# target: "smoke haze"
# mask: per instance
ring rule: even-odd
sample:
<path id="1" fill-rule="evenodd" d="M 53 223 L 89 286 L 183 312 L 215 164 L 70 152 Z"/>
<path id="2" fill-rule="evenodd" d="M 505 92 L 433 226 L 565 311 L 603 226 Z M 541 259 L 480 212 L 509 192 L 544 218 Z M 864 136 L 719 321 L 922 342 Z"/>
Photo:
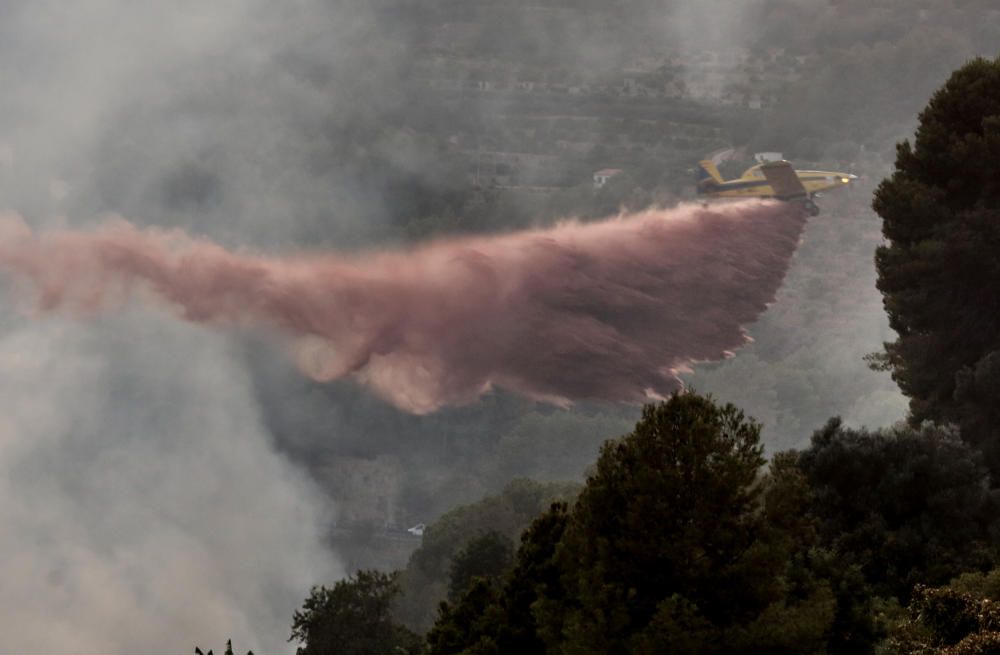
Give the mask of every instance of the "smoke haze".
<path id="1" fill-rule="evenodd" d="M 635 398 L 676 385 L 671 369 L 692 357 L 712 358 L 743 343 L 742 329 L 772 298 L 801 227 L 759 214 L 760 232 L 707 234 L 687 256 L 638 238 L 609 250 L 621 276 L 609 278 L 585 249 L 536 250 L 537 275 L 503 306 L 477 296 L 501 253 L 473 240 L 367 257 L 253 257 L 303 248 L 372 249 L 432 234 L 508 231 L 556 216 L 613 214 L 635 186 L 691 191 L 686 169 L 706 153 L 744 143 L 797 161 L 856 162 L 875 181 L 888 171 L 895 141 L 912 132 L 913 117 L 948 71 L 975 51 L 994 52 L 1000 14 L 927 1 L 926 26 L 952 25 L 929 40 L 920 11 L 840 5 L 823 0 L 481 3 L 452 0 L 137 1 L 133 0 L 4 0 L 0 7 L 0 202 L 29 224 L 7 233 L 18 275 L 64 293 L 45 300 L 60 311 L 40 321 L 25 318 L 5 294 L 0 321 L 0 550 L 0 652 L 180 653 L 233 641 L 260 654 L 293 651 L 284 641 L 292 612 L 313 584 L 331 584 L 343 571 L 322 538 L 332 515 L 405 528 L 500 487 L 513 475 L 561 478 L 582 473 L 602 440 L 631 428 L 635 408 L 581 405 L 569 413 L 496 392 L 482 402 L 417 416 L 396 411 L 352 379 L 415 412 L 473 399 L 490 383 L 554 402 L 577 397 Z M 875 426 L 899 419 L 906 405 L 889 378 L 868 371 L 859 357 L 889 338 L 870 253 L 880 239 L 866 190 L 836 211 L 837 195 L 823 199 L 824 215 L 811 223 L 776 302 L 752 328 L 756 341 L 725 362 L 698 367 L 691 384 L 764 420 L 768 446 L 800 446 L 831 414 Z M 195 254 L 250 275 L 240 298 L 184 306 L 205 270 L 181 271 L 180 261 Z M 493 153 L 520 158 L 527 172 L 496 184 L 558 185 L 552 195 L 471 188 L 469 162 Z M 257 347 L 272 338 L 232 339 L 213 328 L 255 321 L 289 343 L 304 371 L 341 382 L 318 385 L 288 365 L 283 350 Z M 530 324 L 490 323 L 511 305 L 542 323 L 568 317 L 590 341 L 574 342 Z M 377 306 L 363 294 L 350 306 L 373 323 L 355 331 L 324 294 L 374 288 L 385 293 Z M 686 326 L 673 292 L 713 281 L 720 296 L 698 300 Z M 350 553 L 340 544 L 337 555 L 356 566 L 402 566 L 379 558 L 368 541 Z M 442 344 L 419 342 L 441 319 L 465 316 L 467 331 L 439 333 Z M 620 167 L 622 191 L 592 189 L 592 171 Z M 763 109 L 711 105 L 732 91 L 744 103 L 762 90 Z M 330 268 L 349 272 L 357 286 L 310 283 Z M 116 250 L 118 269 L 89 257 L 120 240 L 136 250 Z M 70 242 L 82 261 L 44 259 L 45 251 Z M 280 320 L 264 310 L 306 304 L 324 315 L 299 312 Z M 127 215 L 137 228 L 94 226 L 106 214 Z M 276 275 L 289 295 L 255 295 Z M 424 371 L 424 377 L 386 383 L 387 372 Z M 723 265 L 717 277 L 693 279 L 705 262 Z M 212 327 L 164 319 L 171 309 Z M 167 292 L 171 272 L 193 286 Z M 715 50 L 749 50 L 728 60 L 708 55 Z M 420 311 L 392 306 L 397 297 L 411 297 Z M 622 347 L 599 347 L 617 329 Z M 466 248 L 457 260 L 439 259 L 455 247 Z M 667 330 L 696 340 L 666 342 Z M 520 332 L 532 351 L 511 347 Z M 392 317 L 405 332 L 381 330 Z"/>
<path id="2" fill-rule="evenodd" d="M 447 405 L 468 403 L 495 386 L 558 404 L 591 399 L 639 402 L 651 396 L 663 396 L 680 386 L 675 373 L 691 361 L 719 359 L 746 341 L 743 325 L 756 319 L 772 301 L 786 271 L 804 223 L 798 212 L 785 204 L 750 201 L 711 209 L 692 206 L 644 213 L 591 224 L 565 223 L 550 229 L 434 243 L 408 252 L 373 254 L 367 257 L 308 256 L 283 260 L 235 254 L 177 232 L 141 231 L 126 223 L 112 224 L 93 233 L 56 232 L 33 235 L 23 225 L 9 224 L 0 246 L 0 267 L 34 289 L 40 312 L 64 309 L 89 312 L 100 309 L 136 282 L 168 302 L 185 320 L 208 324 L 264 324 L 296 339 L 299 363 L 308 374 L 325 381 L 352 375 L 398 407 L 419 414 Z"/>
<path id="3" fill-rule="evenodd" d="M 232 634 L 259 652 L 282 652 L 288 613 L 318 577 L 341 574 L 320 546 L 318 492 L 272 450 L 268 435 L 262 430 L 244 368 L 220 339 L 190 327 L 133 311 L 115 318 L 119 330 L 98 321 L 89 326 L 67 325 L 55 319 L 41 324 L 10 323 L 0 341 L 0 362 L 5 374 L 0 386 L 0 550 L 5 554 L 0 565 L 0 651 L 14 653 L 189 653 L 195 641 L 221 643 Z"/>
<path id="4" fill-rule="evenodd" d="M 278 452 L 262 415 L 244 354 L 228 339 L 130 307 L 108 321 L 31 323 L 16 314 L 5 295 L 0 324 L 0 553 L 0 653 L 178 654 L 221 646 L 231 636 L 237 647 L 265 654 L 295 651 L 286 641 L 291 616 L 313 584 L 334 581 L 344 573 L 323 539 L 335 510 L 309 477 Z M 98 0 L 75 3 L 13 0 L 0 3 L 0 194 L 2 205 L 19 211 L 30 225 L 77 225 L 107 211 L 127 212 L 161 225 L 193 226 L 224 241 L 283 243 L 329 222 L 330 211 L 343 210 L 338 236 L 358 233 L 354 218 L 376 233 L 384 210 L 355 191 L 351 177 L 336 185 L 315 161 L 315 126 L 335 111 L 339 121 L 355 116 L 348 75 L 361 57 L 369 74 L 392 78 L 379 67 L 385 44 L 368 31 L 364 46 L 350 34 L 365 32 L 369 14 L 320 2 L 286 3 L 279 7 L 262 2 L 162 3 Z M 305 73 L 316 60 L 340 67 L 341 94 L 322 93 Z M 297 217 L 275 224 L 273 215 Z"/>

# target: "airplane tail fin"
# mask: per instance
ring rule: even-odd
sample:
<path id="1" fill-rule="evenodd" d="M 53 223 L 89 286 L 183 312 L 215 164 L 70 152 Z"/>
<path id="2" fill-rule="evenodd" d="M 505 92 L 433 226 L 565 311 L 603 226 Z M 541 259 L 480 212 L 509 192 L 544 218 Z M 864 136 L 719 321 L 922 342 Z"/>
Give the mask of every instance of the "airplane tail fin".
<path id="1" fill-rule="evenodd" d="M 699 162 L 696 174 L 697 186 L 699 193 L 703 192 L 709 188 L 723 182 L 723 179 L 718 170 L 714 162 L 710 160 L 704 160 Z"/>

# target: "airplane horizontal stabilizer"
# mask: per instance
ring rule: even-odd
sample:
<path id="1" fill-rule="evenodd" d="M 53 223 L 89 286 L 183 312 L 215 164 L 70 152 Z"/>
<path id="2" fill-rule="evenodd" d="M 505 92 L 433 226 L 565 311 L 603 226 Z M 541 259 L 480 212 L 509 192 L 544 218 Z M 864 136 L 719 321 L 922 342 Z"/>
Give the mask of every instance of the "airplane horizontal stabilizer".
<path id="1" fill-rule="evenodd" d="M 714 162 L 710 160 L 704 160 L 699 162 L 697 173 L 697 187 L 700 192 L 709 187 L 723 183 L 723 179 Z"/>

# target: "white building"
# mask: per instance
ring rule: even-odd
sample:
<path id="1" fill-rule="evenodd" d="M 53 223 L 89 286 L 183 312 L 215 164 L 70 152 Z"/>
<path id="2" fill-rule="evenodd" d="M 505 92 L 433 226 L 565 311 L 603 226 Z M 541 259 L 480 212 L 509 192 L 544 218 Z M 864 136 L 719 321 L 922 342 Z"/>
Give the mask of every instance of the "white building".
<path id="1" fill-rule="evenodd" d="M 593 173 L 593 182 L 595 188 L 601 188 L 611 179 L 623 173 L 624 171 L 620 169 L 603 169 Z"/>

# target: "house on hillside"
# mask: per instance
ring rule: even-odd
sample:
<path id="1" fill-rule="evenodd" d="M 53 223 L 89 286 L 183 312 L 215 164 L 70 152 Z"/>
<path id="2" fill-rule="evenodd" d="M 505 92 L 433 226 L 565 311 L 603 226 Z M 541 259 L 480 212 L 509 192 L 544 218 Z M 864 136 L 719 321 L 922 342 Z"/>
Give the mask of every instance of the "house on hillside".
<path id="1" fill-rule="evenodd" d="M 610 180 L 624 173 L 624 171 L 620 169 L 603 169 L 593 173 L 593 183 L 595 188 L 602 188 Z"/>

